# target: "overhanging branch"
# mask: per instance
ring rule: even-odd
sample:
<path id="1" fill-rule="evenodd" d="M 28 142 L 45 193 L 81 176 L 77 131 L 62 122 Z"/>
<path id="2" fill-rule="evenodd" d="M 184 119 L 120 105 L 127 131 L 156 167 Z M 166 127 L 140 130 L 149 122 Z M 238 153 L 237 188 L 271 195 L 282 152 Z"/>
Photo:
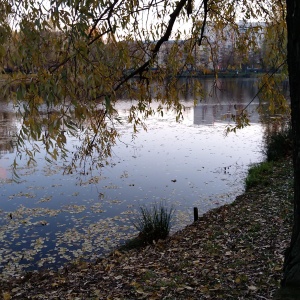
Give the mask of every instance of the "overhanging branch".
<path id="1" fill-rule="evenodd" d="M 203 24 L 202 24 L 200 36 L 198 41 L 198 45 L 201 46 L 203 38 L 204 38 L 204 33 L 207 20 L 208 10 L 208 0 L 203 0 L 204 10 L 204 15 Z"/>
<path id="2" fill-rule="evenodd" d="M 157 55 L 159 51 L 161 46 L 164 42 L 168 41 L 170 37 L 176 20 L 188 0 L 182 0 L 178 2 L 176 7 L 172 14 L 170 15 L 170 19 L 166 30 L 164 35 L 159 39 L 155 46 L 149 59 L 142 65 L 123 79 L 119 84 L 115 86 L 114 91 L 116 91 L 126 82 L 130 79 L 134 77 L 135 75 L 140 74 L 149 69 L 150 64 L 153 62 Z"/>

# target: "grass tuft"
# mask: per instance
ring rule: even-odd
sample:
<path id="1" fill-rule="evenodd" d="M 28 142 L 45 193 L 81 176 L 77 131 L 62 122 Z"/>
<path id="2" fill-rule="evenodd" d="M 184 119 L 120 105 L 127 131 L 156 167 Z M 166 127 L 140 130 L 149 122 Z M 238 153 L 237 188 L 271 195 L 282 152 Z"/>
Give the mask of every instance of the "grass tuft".
<path id="1" fill-rule="evenodd" d="M 290 157 L 293 149 L 292 134 L 291 125 L 281 126 L 281 129 L 271 134 L 266 140 L 266 144 L 264 152 L 266 156 L 266 161 L 257 164 L 253 164 L 248 171 L 247 177 L 245 180 L 245 185 L 246 191 L 255 186 L 266 186 L 270 184 L 271 176 L 273 169 L 274 163 L 279 160 L 285 158 Z"/>
<path id="2" fill-rule="evenodd" d="M 269 161 L 276 161 L 282 158 L 284 158 L 291 155 L 293 147 L 292 138 L 292 133 L 291 126 L 289 125 L 283 129 L 271 135 L 267 141 L 265 153 L 268 162 Z"/>
<path id="3" fill-rule="evenodd" d="M 161 239 L 166 239 L 169 235 L 171 227 L 171 222 L 175 211 L 173 207 L 169 208 L 161 202 L 162 203 L 155 203 L 149 208 L 145 206 L 140 206 L 140 213 L 136 220 L 133 224 L 139 232 L 139 240 L 144 244 L 151 244 L 155 241 L 156 242 Z"/>
<path id="4" fill-rule="evenodd" d="M 272 173 L 273 163 L 271 162 L 266 161 L 266 162 L 259 163 L 257 164 L 253 164 L 248 171 L 248 174 L 245 180 L 245 184 L 246 190 L 248 190 L 253 187 L 256 186 L 260 185 L 262 186 L 266 186 L 270 184 L 270 174 Z"/>

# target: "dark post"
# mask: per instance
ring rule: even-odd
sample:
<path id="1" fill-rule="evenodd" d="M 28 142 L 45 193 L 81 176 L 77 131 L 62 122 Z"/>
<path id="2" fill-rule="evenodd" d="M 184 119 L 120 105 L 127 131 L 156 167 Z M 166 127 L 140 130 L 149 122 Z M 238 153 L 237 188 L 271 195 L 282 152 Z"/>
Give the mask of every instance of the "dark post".
<path id="1" fill-rule="evenodd" d="M 194 222 L 198 220 L 198 208 L 196 207 L 194 207 Z"/>

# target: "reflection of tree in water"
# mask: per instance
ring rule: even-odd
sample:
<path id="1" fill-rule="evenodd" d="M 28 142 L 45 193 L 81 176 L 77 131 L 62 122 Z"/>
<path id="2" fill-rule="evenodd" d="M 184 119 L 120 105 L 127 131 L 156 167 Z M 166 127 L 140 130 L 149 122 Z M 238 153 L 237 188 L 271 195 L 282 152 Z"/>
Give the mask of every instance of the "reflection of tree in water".
<path id="1" fill-rule="evenodd" d="M 9 153 L 13 153 L 14 149 L 14 145 L 16 141 L 17 128 L 16 123 L 16 117 L 15 113 L 1 110 L 1 106 L 0 108 L 0 155 L 2 154 Z"/>
<path id="2" fill-rule="evenodd" d="M 216 122 L 231 122 L 237 114 L 238 114 L 248 105 L 249 101 L 254 98 L 257 91 L 257 79 L 243 79 L 227 78 L 216 81 L 212 79 L 202 79 L 202 84 L 205 91 L 203 100 L 198 102 L 194 110 L 194 124 L 213 124 Z M 258 105 L 256 101 L 247 107 L 247 114 L 251 123 L 255 123 L 259 122 L 259 114 L 256 108 Z"/>
<path id="3" fill-rule="evenodd" d="M 199 99 L 194 109 L 194 124 L 213 124 L 216 122 L 227 122 L 232 121 L 232 117 L 244 110 L 246 108 L 247 114 L 251 123 L 262 123 L 265 129 L 265 138 L 267 142 L 272 134 L 279 132 L 286 128 L 288 122 L 287 111 L 284 111 L 284 107 L 278 105 L 271 116 L 269 105 L 270 107 L 270 102 L 265 99 L 259 92 L 258 85 L 258 79 L 254 78 L 229 78 L 216 80 L 210 79 L 198 78 L 201 82 L 204 91 L 204 95 L 203 99 Z M 282 83 L 281 90 L 286 99 L 288 99 L 288 86 Z"/>
<path id="4" fill-rule="evenodd" d="M 5 110 L 1 104 L 0 106 L 0 159 L 1 159 L 3 155 L 9 153 L 13 153 L 14 151 L 14 146 L 16 142 L 17 138 L 17 133 L 18 129 L 17 125 L 16 114 L 13 112 L 6 109 Z M 0 163 L 0 179 L 4 179 L 7 178 L 7 170 L 1 164 L 1 160 Z"/>

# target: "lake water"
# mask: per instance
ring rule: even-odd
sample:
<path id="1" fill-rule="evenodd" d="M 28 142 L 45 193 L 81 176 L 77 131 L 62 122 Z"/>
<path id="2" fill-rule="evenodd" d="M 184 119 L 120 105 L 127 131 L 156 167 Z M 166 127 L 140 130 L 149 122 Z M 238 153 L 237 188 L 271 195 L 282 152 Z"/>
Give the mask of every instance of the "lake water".
<path id="1" fill-rule="evenodd" d="M 78 174 L 62 175 L 63 171 L 59 162 L 51 166 L 44 161 L 43 153 L 37 157 L 38 166 L 29 168 L 21 160 L 19 174 L 22 180 L 18 183 L 12 181 L 11 164 L 16 154 L 10 142 L 12 134 L 21 127 L 11 105 L 0 102 L 0 188 L 0 259 L 2 276 L 18 275 L 21 271 L 49 267 L 58 268 L 68 261 L 81 258 L 92 260 L 112 250 L 136 233 L 132 223 L 140 206 L 162 201 L 169 205 L 174 205 L 176 212 L 172 231 L 180 229 L 193 221 L 193 207 L 198 207 L 200 214 L 219 206 L 233 201 L 244 189 L 244 181 L 249 164 L 263 160 L 262 145 L 264 128 L 256 109 L 258 102 L 254 101 L 249 108 L 251 126 L 225 137 L 224 133 L 229 122 L 226 116 L 235 112 L 235 108 L 244 106 L 251 100 L 257 91 L 255 79 L 227 79 L 222 81 L 221 89 L 210 95 L 213 80 L 203 80 L 203 86 L 208 93 L 204 100 L 195 106 L 193 100 L 183 96 L 182 102 L 185 106 L 184 119 L 179 123 L 175 121 L 175 115 L 172 111 L 164 112 L 164 116 L 153 116 L 146 121 L 148 130 L 139 132 L 136 138 L 132 141 L 132 125 L 125 122 L 131 103 L 125 100 L 118 101 L 117 110 L 124 123 L 117 126 L 121 135 L 120 141 L 114 147 L 110 164 L 92 173 L 92 176 L 84 177 Z"/>

